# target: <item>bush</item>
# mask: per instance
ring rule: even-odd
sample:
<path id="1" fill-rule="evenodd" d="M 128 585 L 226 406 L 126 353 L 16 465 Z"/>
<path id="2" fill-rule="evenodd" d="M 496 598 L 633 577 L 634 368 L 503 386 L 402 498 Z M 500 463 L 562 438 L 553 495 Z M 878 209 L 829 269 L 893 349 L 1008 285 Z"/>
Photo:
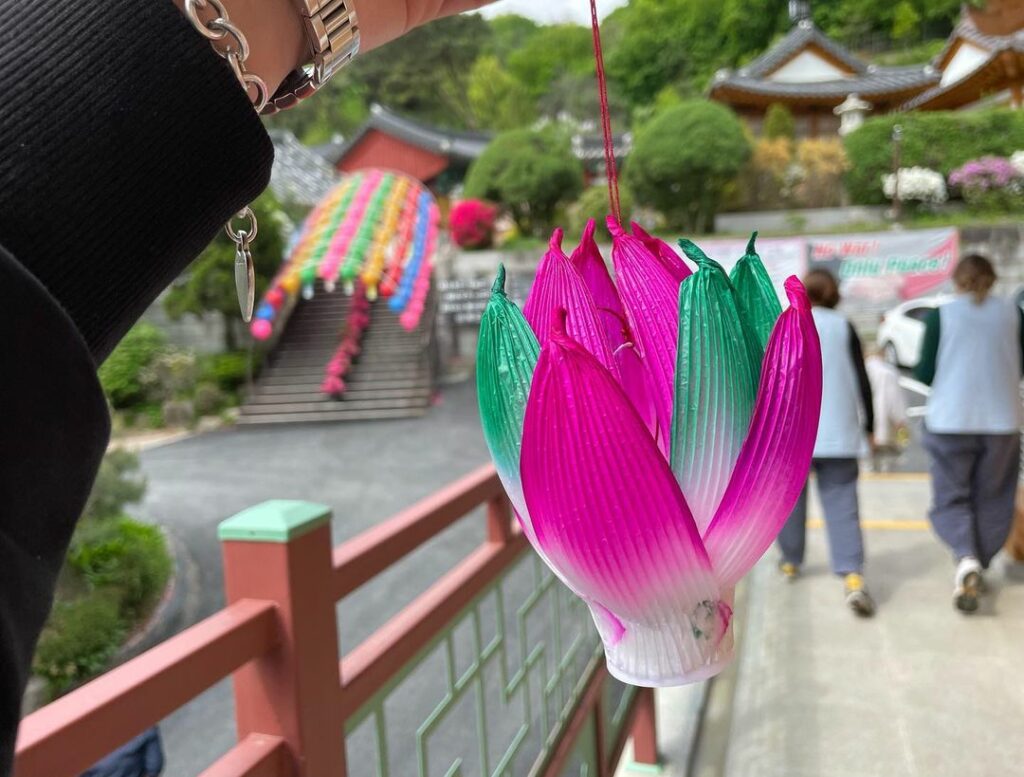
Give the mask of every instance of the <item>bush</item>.
<path id="1" fill-rule="evenodd" d="M 142 374 L 141 380 L 147 390 L 147 397 L 163 401 L 178 399 L 191 395 L 195 388 L 197 371 L 195 354 L 177 349 L 168 348 L 156 356 Z"/>
<path id="2" fill-rule="evenodd" d="M 157 527 L 135 521 L 125 516 L 86 524 L 74 536 L 67 560 L 68 566 L 88 582 L 93 589 L 105 592 L 116 605 L 118 615 L 128 622 L 132 622 L 145 614 L 160 596 L 171 573 L 171 562 L 163 535 Z"/>
<path id="3" fill-rule="evenodd" d="M 99 377 L 104 390 L 114 408 L 126 408 L 143 401 L 145 397 L 144 373 L 146 369 L 167 346 L 167 336 L 157 327 L 147 322 L 138 322 L 126 335 L 99 369 Z"/>
<path id="4" fill-rule="evenodd" d="M 470 199 L 458 202 L 451 209 L 449 216 L 449 227 L 452 238 L 459 247 L 467 249 L 478 249 L 490 247 L 493 243 L 497 209 L 483 201 Z"/>
<path id="5" fill-rule="evenodd" d="M 200 416 L 215 415 L 226 405 L 226 397 L 223 391 L 214 383 L 205 382 L 199 384 L 196 389 L 193 401 L 195 414 Z"/>
<path id="6" fill-rule="evenodd" d="M 141 474 L 138 456 L 126 450 L 115 449 L 108 452 L 104 457 L 82 516 L 83 523 L 121 515 L 126 505 L 137 503 L 143 498 L 146 488 L 146 479 Z"/>
<path id="7" fill-rule="evenodd" d="M 509 212 L 523 234 L 542 235 L 552 227 L 556 210 L 560 204 L 572 201 L 581 192 L 583 177 L 582 167 L 571 151 L 568 137 L 554 127 L 541 130 L 513 130 L 498 135 L 469 169 L 465 184 L 466 196 L 501 203 Z"/>
<path id="8" fill-rule="evenodd" d="M 979 211 L 1002 212 L 1018 211 L 1024 206 L 1024 177 L 1012 160 L 1004 157 L 987 156 L 969 162 L 951 172 L 949 178 L 950 184 L 960 190 L 964 199 L 971 208 Z"/>
<path id="9" fill-rule="evenodd" d="M 904 167 L 926 167 L 946 175 L 970 160 L 987 155 L 1008 156 L 1024 145 L 1024 113 L 1005 109 L 995 109 L 986 111 L 905 113 L 868 119 L 862 126 L 843 139 L 851 166 L 845 177 L 847 190 L 853 202 L 863 204 L 887 204 L 881 183 L 884 175 L 892 172 L 892 127 L 898 123 L 904 129 L 900 164 Z"/>
<path id="10" fill-rule="evenodd" d="M 890 173 L 883 176 L 882 188 L 886 198 L 891 200 L 898 196 L 900 202 L 917 202 L 927 204 L 938 204 L 946 201 L 948 196 L 945 180 L 942 174 L 936 171 L 921 167 L 901 168 L 894 174 Z"/>
<path id="11" fill-rule="evenodd" d="M 772 138 L 761 137 L 754 142 L 751 158 L 745 167 L 736 183 L 736 197 L 729 202 L 738 207 L 753 209 L 767 209 L 784 207 L 786 196 L 784 192 L 787 173 L 793 164 L 794 151 L 792 141 L 784 137 Z"/>
<path id="12" fill-rule="evenodd" d="M 849 163 L 841 140 L 837 138 L 824 138 L 818 139 L 808 138 L 797 143 L 796 162 L 800 170 L 800 176 L 795 188 L 795 197 L 803 207 L 813 208 L 838 206 L 841 201 L 843 185 L 843 175 L 849 168 Z"/>
<path id="13" fill-rule="evenodd" d="M 752 152 L 740 120 L 725 106 L 706 100 L 689 100 L 661 112 L 640 130 L 626 166 L 626 178 L 638 202 L 659 209 L 672 222 L 691 231 L 707 231 L 713 227 L 713 219 L 725 189 L 743 167 Z"/>
<path id="14" fill-rule="evenodd" d="M 231 393 L 237 390 L 246 382 L 248 374 L 248 355 L 243 351 L 207 355 L 200 357 L 198 373 L 198 381 L 214 383 L 224 392 Z"/>
<path id="15" fill-rule="evenodd" d="M 769 139 L 787 139 L 792 140 L 795 136 L 795 120 L 792 114 L 785 105 L 778 103 L 772 103 L 767 109 L 762 129 L 762 136 Z"/>
<path id="16" fill-rule="evenodd" d="M 39 640 L 33 662 L 33 673 L 45 679 L 51 696 L 55 696 L 103 671 L 117 651 L 124 633 L 117 601 L 105 592 L 97 591 L 74 601 L 57 603 Z"/>
<path id="17" fill-rule="evenodd" d="M 568 225 L 570 238 L 574 238 L 581 234 L 588 220 L 593 218 L 597 224 L 596 235 L 598 239 L 610 240 L 610 235 L 607 230 L 606 217 L 610 211 L 608 187 L 601 185 L 587 188 L 579 200 L 569 208 L 569 217 Z M 633 196 L 628 188 L 620 184 L 619 191 L 621 209 L 623 221 L 628 223 L 632 218 L 633 210 Z"/>

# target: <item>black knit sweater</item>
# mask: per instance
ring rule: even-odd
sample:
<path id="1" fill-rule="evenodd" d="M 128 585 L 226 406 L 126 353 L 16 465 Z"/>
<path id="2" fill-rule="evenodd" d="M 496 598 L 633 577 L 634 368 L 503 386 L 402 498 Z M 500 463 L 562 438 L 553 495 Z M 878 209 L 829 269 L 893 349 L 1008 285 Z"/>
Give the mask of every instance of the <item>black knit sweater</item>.
<path id="1" fill-rule="evenodd" d="M 228 217 L 262 192 L 269 176 L 273 147 L 229 69 L 168 0 L 123 0 L 109 5 L 75 0 L 0 0 L 0 777 L 8 775 L 21 698 L 36 640 L 50 607 L 55 580 L 108 440 L 110 422 L 94 369 L 165 286 L 203 249 Z"/>

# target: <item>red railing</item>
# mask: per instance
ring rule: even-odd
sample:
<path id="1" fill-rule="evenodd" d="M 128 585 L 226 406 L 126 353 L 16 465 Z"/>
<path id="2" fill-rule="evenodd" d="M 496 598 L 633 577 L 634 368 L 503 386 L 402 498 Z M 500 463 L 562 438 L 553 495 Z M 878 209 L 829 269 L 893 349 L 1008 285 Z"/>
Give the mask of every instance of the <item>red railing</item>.
<path id="1" fill-rule="evenodd" d="M 345 749 L 340 743 L 346 722 L 439 635 L 528 550 L 526 540 L 513 525 L 509 505 L 492 466 L 483 467 L 384 522 L 332 550 L 326 507 L 315 522 L 299 527 L 283 541 L 223 540 L 227 607 L 198 624 L 27 717 L 19 731 L 14 777 L 74 777 L 105 755 L 224 678 L 233 673 L 238 743 L 205 771 L 203 777 L 345 777 Z M 481 505 L 487 505 L 487 534 L 483 543 L 339 661 L 335 604 Z M 593 715 L 600 747 L 599 776 L 610 774 L 630 730 L 634 737 L 635 761 L 656 764 L 652 693 L 641 690 L 607 760 L 601 721 L 600 692 L 607 675 L 602 664 L 590 673 L 585 690 L 543 772 L 554 775 L 560 770 L 582 725 Z"/>

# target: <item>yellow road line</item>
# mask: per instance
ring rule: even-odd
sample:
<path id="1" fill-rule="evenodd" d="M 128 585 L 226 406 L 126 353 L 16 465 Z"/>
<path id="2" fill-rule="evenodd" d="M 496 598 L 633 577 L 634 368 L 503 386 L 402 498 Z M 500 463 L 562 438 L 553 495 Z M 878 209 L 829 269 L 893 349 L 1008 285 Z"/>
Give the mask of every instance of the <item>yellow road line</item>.
<path id="1" fill-rule="evenodd" d="M 868 519 L 860 521 L 862 528 L 870 530 L 897 531 L 922 531 L 929 530 L 930 524 L 926 519 Z M 807 524 L 808 528 L 821 528 L 825 525 L 821 518 L 813 518 L 808 520 Z"/>
<path id="2" fill-rule="evenodd" d="M 927 481 L 931 478 L 927 472 L 863 472 L 860 476 L 860 480 L 873 481 L 895 481 L 918 482 Z"/>

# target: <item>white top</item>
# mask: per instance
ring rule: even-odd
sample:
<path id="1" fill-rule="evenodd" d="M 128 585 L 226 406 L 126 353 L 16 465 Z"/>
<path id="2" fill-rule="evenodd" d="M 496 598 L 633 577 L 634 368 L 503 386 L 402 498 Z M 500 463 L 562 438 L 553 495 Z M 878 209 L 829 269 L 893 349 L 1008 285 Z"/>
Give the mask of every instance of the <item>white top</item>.
<path id="1" fill-rule="evenodd" d="M 889 445 L 895 442 L 895 431 L 897 427 L 906 423 L 907 418 L 905 400 L 899 382 L 899 373 L 897 369 L 878 356 L 872 355 L 865 360 L 867 372 L 870 382 L 874 407 L 874 434 L 876 443 L 880 445 Z"/>
<path id="2" fill-rule="evenodd" d="M 1021 373 L 1020 313 L 1013 301 L 991 296 L 978 305 L 970 294 L 962 294 L 939 307 L 940 333 L 935 373 L 927 406 L 926 426 L 929 431 L 939 433 L 1007 434 L 1018 432 L 1021 422 L 1019 384 Z"/>
<path id="3" fill-rule="evenodd" d="M 813 307 L 812 312 L 821 343 L 823 376 L 821 412 L 817 436 L 813 456 L 817 458 L 856 458 L 862 449 L 863 439 L 859 387 L 851 356 L 851 337 L 850 322 L 841 314 L 829 308 Z"/>

